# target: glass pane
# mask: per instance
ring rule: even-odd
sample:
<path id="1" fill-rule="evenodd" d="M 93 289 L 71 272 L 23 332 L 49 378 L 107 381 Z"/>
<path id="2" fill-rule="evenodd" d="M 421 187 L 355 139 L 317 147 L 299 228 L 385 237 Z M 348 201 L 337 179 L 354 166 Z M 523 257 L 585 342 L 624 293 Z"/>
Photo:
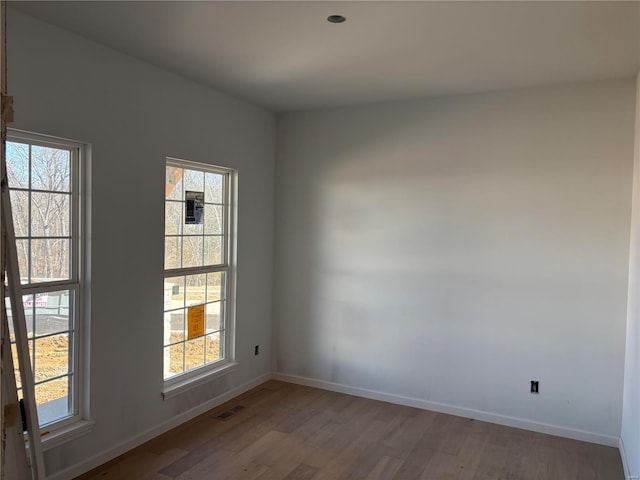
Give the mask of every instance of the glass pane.
<path id="1" fill-rule="evenodd" d="M 206 344 L 205 347 L 205 353 L 206 357 L 205 359 L 206 363 L 210 363 L 220 359 L 221 358 L 220 339 L 220 333 L 215 333 L 206 336 L 205 339 Z"/>
<path id="2" fill-rule="evenodd" d="M 8 320 L 9 334 L 10 341 L 13 342 L 15 341 L 15 334 L 13 325 L 13 321 L 11 308 L 10 299 L 9 297 L 5 297 L 5 304 L 7 319 Z"/>
<path id="3" fill-rule="evenodd" d="M 71 380 L 70 376 L 35 385 L 35 392 L 39 421 L 40 425 L 47 424 L 70 415 L 69 384 Z"/>
<path id="4" fill-rule="evenodd" d="M 70 243 L 69 239 L 35 239 L 31 241 L 31 283 L 35 283 L 48 281 L 65 280 L 70 278 Z"/>
<path id="5" fill-rule="evenodd" d="M 40 193 L 36 192 L 31 194 L 31 235 L 34 236 L 58 237 L 70 235 L 71 212 L 70 211 L 70 197 L 68 194 L 50 193 Z"/>
<path id="6" fill-rule="evenodd" d="M 26 306 L 32 297 L 31 295 L 23 295 L 23 301 L 25 314 L 25 318 L 27 329 L 27 334 L 28 338 L 33 338 L 33 309 L 27 308 Z M 10 303 L 10 298 L 6 296 L 5 300 L 6 310 L 10 337 L 10 341 L 15 341 L 15 335 L 14 328 L 12 311 Z"/>
<path id="7" fill-rule="evenodd" d="M 184 169 L 184 178 L 183 176 L 184 191 L 191 191 L 204 192 L 204 172 L 196 170 Z"/>
<path id="8" fill-rule="evenodd" d="M 184 307 L 184 284 L 185 276 L 179 276 L 177 277 L 172 277 L 164 279 L 164 311 Z"/>
<path id="9" fill-rule="evenodd" d="M 222 310 L 222 302 L 215 302 L 206 304 L 206 333 L 211 333 L 220 330 L 221 321 L 222 315 L 221 308 Z"/>
<path id="10" fill-rule="evenodd" d="M 34 327 L 33 322 L 34 303 L 34 299 L 33 295 L 23 295 L 23 308 L 24 312 L 26 329 L 28 338 L 33 338 L 34 334 L 33 331 Z"/>
<path id="11" fill-rule="evenodd" d="M 26 144 L 11 142 L 6 142 L 6 154 L 8 183 L 10 188 L 29 188 L 29 146 Z"/>
<path id="12" fill-rule="evenodd" d="M 21 282 L 23 284 L 28 283 L 28 275 L 29 273 L 28 269 L 29 247 L 29 240 L 16 240 L 16 247 L 18 259 L 19 267 Z"/>
<path id="13" fill-rule="evenodd" d="M 184 372 L 184 344 L 179 344 L 164 348 L 164 379 L 168 378 Z"/>
<path id="14" fill-rule="evenodd" d="M 10 299 L 6 297 L 5 301 L 7 308 L 7 316 L 9 327 L 11 345 L 16 378 L 16 382 L 19 389 L 21 386 L 20 375 L 18 361 L 16 344 L 14 343 L 16 339 L 13 324 L 13 320 L 10 305 Z M 33 341 L 28 341 L 29 359 L 31 363 L 33 357 Z M 32 318 L 29 316 L 25 316 L 28 325 L 32 325 Z M 33 338 L 31 333 L 32 327 L 28 327 L 28 338 Z M 23 301 L 26 302 L 28 298 L 32 297 L 31 295 L 23 296 Z M 27 314 L 31 315 L 32 310 Z"/>
<path id="15" fill-rule="evenodd" d="M 204 365 L 204 337 L 200 337 L 195 339 L 188 341 L 184 344 L 185 346 L 185 371 Z"/>
<path id="16" fill-rule="evenodd" d="M 207 273 L 207 302 L 217 301 L 224 298 L 224 272 L 218 272 L 214 273 Z"/>
<path id="17" fill-rule="evenodd" d="M 198 305 L 205 303 L 205 290 L 206 274 L 199 274 L 197 275 L 190 275 L 186 277 L 186 306 Z"/>
<path id="18" fill-rule="evenodd" d="M 36 336 L 48 335 L 50 334 L 67 331 L 71 329 L 70 318 L 70 305 L 73 305 L 72 297 L 73 293 L 68 290 L 58 291 L 36 294 L 34 307 L 36 315 L 35 322 L 35 332 Z"/>
<path id="19" fill-rule="evenodd" d="M 68 192 L 70 191 L 70 162 L 71 156 L 69 151 L 54 148 L 37 146 L 32 146 L 31 184 L 31 188 L 41 190 Z"/>
<path id="20" fill-rule="evenodd" d="M 29 236 L 28 227 L 29 229 L 29 195 L 27 192 L 17 191 L 11 191 L 10 194 L 14 228 L 14 230 L 16 237 L 24 237 Z"/>
<path id="21" fill-rule="evenodd" d="M 29 358 L 31 371 L 33 372 L 34 366 L 34 340 L 28 340 L 28 344 Z"/>
<path id="22" fill-rule="evenodd" d="M 219 235 L 223 234 L 223 227 L 224 223 L 223 214 L 223 207 L 218 205 L 205 205 L 205 222 L 204 226 L 205 230 L 205 234 L 215 234 Z"/>
<path id="23" fill-rule="evenodd" d="M 185 340 L 185 313 L 184 309 L 168 312 L 164 314 L 165 328 L 164 333 L 165 331 L 164 345 L 168 345 L 183 341 Z"/>
<path id="24" fill-rule="evenodd" d="M 70 372 L 69 338 L 68 334 L 59 334 L 35 340 L 35 381 L 38 382 L 53 378 Z"/>
<path id="25" fill-rule="evenodd" d="M 202 225 L 204 218 L 203 219 L 204 211 L 204 193 L 200 191 L 185 190 L 184 194 L 185 196 L 185 209 L 184 211 L 185 225 Z"/>
<path id="26" fill-rule="evenodd" d="M 165 237 L 165 269 L 180 268 L 181 264 L 181 247 L 182 241 L 181 237 Z"/>
<path id="27" fill-rule="evenodd" d="M 13 364 L 15 373 L 15 379 L 17 387 L 17 388 L 21 388 L 22 384 L 21 385 L 21 380 L 19 367 L 17 349 L 17 345 L 15 344 L 11 344 Z M 30 349 L 30 353 L 31 355 L 31 351 Z M 31 342 L 28 343 L 31 344 Z"/>
<path id="28" fill-rule="evenodd" d="M 204 223 L 195 223 L 191 224 L 183 223 L 183 235 L 199 235 L 203 234 L 204 230 Z M 204 206 L 205 213 L 209 206 Z M 182 203 L 183 207 L 186 208 L 186 203 Z M 186 216 L 186 212 L 182 213 Z"/>
<path id="29" fill-rule="evenodd" d="M 22 387 L 20 370 L 18 361 L 17 344 L 11 344 L 13 363 L 17 388 L 21 388 Z M 31 369 L 31 364 L 33 356 L 33 341 L 28 341 L 28 347 L 30 367 Z"/>
<path id="30" fill-rule="evenodd" d="M 181 200 L 182 198 L 182 181 L 183 169 L 171 166 L 166 166 L 166 178 L 165 195 L 166 199 Z"/>
<path id="31" fill-rule="evenodd" d="M 206 173 L 205 178 L 205 203 L 223 203 L 223 192 L 224 176 L 220 174 L 212 173 Z"/>
<path id="32" fill-rule="evenodd" d="M 206 236 L 204 244 L 205 248 L 205 265 L 218 265 L 223 263 L 222 258 L 222 236 Z"/>
<path id="33" fill-rule="evenodd" d="M 182 235 L 182 214 L 184 207 L 184 202 L 171 202 L 167 201 L 165 204 L 165 235 Z"/>
<path id="34" fill-rule="evenodd" d="M 203 265 L 203 238 L 199 236 L 197 237 L 183 237 L 183 254 L 182 267 L 195 267 Z"/>

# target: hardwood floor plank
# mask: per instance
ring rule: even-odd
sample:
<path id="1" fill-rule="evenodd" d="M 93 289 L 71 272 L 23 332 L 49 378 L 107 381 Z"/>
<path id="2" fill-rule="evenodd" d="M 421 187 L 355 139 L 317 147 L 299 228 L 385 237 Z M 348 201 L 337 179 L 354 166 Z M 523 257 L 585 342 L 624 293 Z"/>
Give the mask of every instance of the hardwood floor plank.
<path id="1" fill-rule="evenodd" d="M 618 449 L 610 447 L 604 447 L 604 450 L 599 450 L 598 454 L 597 472 L 599 480 L 603 480 L 609 478 L 624 478 L 624 471 L 622 467 L 620 453 Z"/>
<path id="2" fill-rule="evenodd" d="M 472 480 L 478 470 L 478 468 L 485 453 L 485 449 L 489 440 L 489 433 L 486 431 L 475 431 L 472 427 L 472 431 L 467 436 L 456 457 L 456 463 L 459 470 L 458 474 L 460 480 Z"/>
<path id="3" fill-rule="evenodd" d="M 398 416 L 403 414 L 400 408 L 396 405 L 384 402 L 386 403 L 382 403 L 381 407 L 379 411 L 376 416 L 376 420 L 387 422 L 394 420 Z"/>
<path id="4" fill-rule="evenodd" d="M 433 420 L 429 429 L 425 433 L 421 441 L 424 444 L 422 448 L 427 448 L 435 452 L 440 450 L 442 446 L 447 439 L 448 432 L 457 417 L 445 414 L 438 413 Z"/>
<path id="5" fill-rule="evenodd" d="M 322 466 L 318 474 L 314 476 L 314 480 L 326 479 L 330 480 L 338 478 L 364 478 L 375 465 L 376 462 L 359 465 L 358 460 L 363 462 L 371 460 L 367 454 L 367 449 L 373 444 L 381 439 L 389 424 L 376 420 L 370 419 L 366 422 L 357 421 L 353 431 L 357 433 L 353 440 L 341 448 L 326 464 Z"/>
<path id="6" fill-rule="evenodd" d="M 355 459 L 351 467 L 348 471 L 348 478 L 358 480 L 367 478 L 378 465 L 381 458 L 389 457 L 387 454 L 389 450 L 382 442 L 375 440 L 362 447 L 360 454 Z"/>
<path id="7" fill-rule="evenodd" d="M 283 480 L 309 480 L 317 473 L 318 469 L 315 467 L 302 463 L 288 474 Z"/>
<path id="8" fill-rule="evenodd" d="M 450 425 L 445 434 L 445 437 L 439 448 L 440 452 L 452 455 L 457 455 L 470 432 L 473 424 L 473 420 L 461 417 L 454 417 Z"/>
<path id="9" fill-rule="evenodd" d="M 222 461 L 232 454 L 228 451 L 220 448 L 216 449 L 206 449 L 202 448 L 187 453 L 187 454 L 161 469 L 159 473 L 174 479 L 202 462 L 217 463 Z"/>
<path id="10" fill-rule="evenodd" d="M 291 433 L 318 416 L 318 412 L 310 409 L 300 408 L 293 408 L 288 411 L 283 419 L 276 425 L 275 429 L 284 433 Z"/>
<path id="11" fill-rule="evenodd" d="M 98 472 L 91 472 L 79 478 L 86 479 L 100 478 L 102 480 L 118 480 L 132 478 L 141 478 L 154 475 L 158 473 L 167 465 L 184 456 L 188 452 L 177 448 L 171 448 L 164 453 L 159 455 L 144 451 L 144 449 L 138 448 L 128 453 L 126 458 L 121 457 L 98 468 Z"/>
<path id="12" fill-rule="evenodd" d="M 535 480 L 559 480 L 559 475 L 557 451 L 556 451 L 551 447 L 544 445 L 537 444 L 535 448 L 536 450 L 536 473 Z"/>
<path id="13" fill-rule="evenodd" d="M 406 458 L 413 449 L 422 438 L 430 427 L 437 413 L 428 411 L 421 411 L 416 417 L 411 417 L 406 419 L 401 423 L 383 439 L 383 443 L 392 449 L 393 455 L 399 458 Z"/>
<path id="14" fill-rule="evenodd" d="M 287 435 L 272 443 L 268 450 L 250 460 L 246 467 L 252 470 L 262 466 L 267 467 L 267 470 L 259 477 L 261 480 L 274 479 L 282 479 L 290 474 L 301 465 L 304 458 L 309 452 L 308 447 L 302 442 L 292 435 Z"/>
<path id="15" fill-rule="evenodd" d="M 598 480 L 598 476 L 594 467 L 592 458 L 588 455 L 581 453 L 577 455 L 577 469 L 576 480 Z"/>
<path id="16" fill-rule="evenodd" d="M 482 456 L 471 479 L 474 480 L 494 480 L 502 478 L 503 473 L 506 465 L 508 453 L 507 447 L 490 443 L 490 439 L 484 448 Z"/>
<path id="17" fill-rule="evenodd" d="M 402 463 L 401 459 L 389 456 L 382 456 L 376 465 L 367 476 L 365 480 L 391 480 L 395 475 Z"/>
<path id="18" fill-rule="evenodd" d="M 420 480 L 457 480 L 460 472 L 460 468 L 457 463 L 455 455 L 442 452 L 435 452 L 431 458 L 426 468 L 420 477 Z"/>
<path id="19" fill-rule="evenodd" d="M 433 442 L 431 438 L 433 434 L 427 430 L 406 457 L 393 478 L 399 480 L 414 478 L 420 478 L 432 457 L 435 453 L 435 451 L 432 447 Z"/>
<path id="20" fill-rule="evenodd" d="M 356 437 L 357 431 L 352 428 L 346 428 L 342 425 L 332 420 L 330 420 L 319 429 L 316 436 L 308 439 L 307 443 L 312 452 L 304 458 L 304 462 L 317 468 L 321 468 L 325 465 L 349 443 Z"/>
<path id="21" fill-rule="evenodd" d="M 518 446 L 509 447 L 506 464 L 500 480 L 536 480 L 537 474 L 537 463 L 534 449 L 530 447 L 518 445 Z"/>
<path id="22" fill-rule="evenodd" d="M 221 461 L 213 456 L 206 458 L 194 465 L 175 478 L 181 480 L 196 480 L 208 478 L 215 472 L 215 479 L 238 478 L 256 478 L 266 470 L 262 462 L 255 460 L 266 453 L 280 439 L 284 438 L 286 434 L 271 430 L 260 437 L 240 452 L 232 452 L 224 457 L 224 461 Z M 224 452 L 223 448 L 218 450 Z"/>

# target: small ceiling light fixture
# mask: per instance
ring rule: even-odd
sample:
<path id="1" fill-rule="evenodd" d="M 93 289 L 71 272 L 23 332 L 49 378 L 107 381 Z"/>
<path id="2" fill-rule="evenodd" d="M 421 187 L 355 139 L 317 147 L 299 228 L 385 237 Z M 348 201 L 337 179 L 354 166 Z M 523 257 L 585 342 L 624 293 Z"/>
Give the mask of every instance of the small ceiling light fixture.
<path id="1" fill-rule="evenodd" d="M 331 15 L 327 17 L 327 21 L 331 23 L 342 23 L 346 21 L 346 17 L 345 17 L 341 15 Z"/>

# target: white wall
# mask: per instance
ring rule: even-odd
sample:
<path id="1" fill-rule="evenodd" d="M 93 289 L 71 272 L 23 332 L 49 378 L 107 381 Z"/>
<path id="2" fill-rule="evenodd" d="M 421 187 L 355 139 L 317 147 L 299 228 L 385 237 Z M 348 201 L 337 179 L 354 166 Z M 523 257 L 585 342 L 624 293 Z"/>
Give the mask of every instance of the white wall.
<path id="1" fill-rule="evenodd" d="M 622 424 L 621 433 L 621 444 L 626 460 L 627 474 L 640 476 L 640 75 L 637 80 L 635 138 L 635 156 L 633 178 L 633 190 L 630 255 L 628 304 L 626 334 L 626 351 Z"/>
<path id="2" fill-rule="evenodd" d="M 634 82 L 628 80 L 283 115 L 279 120 L 276 178 L 276 241 L 274 315 L 275 369 L 280 372 L 421 400 L 595 433 L 595 440 L 617 443 L 621 425 L 634 123 Z M 540 395 L 529 394 L 529 380 L 540 380 Z"/>
<path id="3" fill-rule="evenodd" d="M 49 475 L 117 445 L 270 370 L 273 228 L 273 204 L 275 117 L 269 112 L 210 90 L 9 9 L 9 87 L 15 98 L 16 117 L 15 128 L 71 138 L 92 144 L 93 161 L 91 186 L 91 278 L 90 407 L 95 426 L 90 434 L 45 453 Z M 163 231 L 164 160 L 167 155 L 239 169 L 239 224 L 237 304 L 237 350 L 240 367 L 231 374 L 167 401 L 162 400 L 163 276 Z M 253 345 L 262 345 L 261 356 L 253 357 Z"/>

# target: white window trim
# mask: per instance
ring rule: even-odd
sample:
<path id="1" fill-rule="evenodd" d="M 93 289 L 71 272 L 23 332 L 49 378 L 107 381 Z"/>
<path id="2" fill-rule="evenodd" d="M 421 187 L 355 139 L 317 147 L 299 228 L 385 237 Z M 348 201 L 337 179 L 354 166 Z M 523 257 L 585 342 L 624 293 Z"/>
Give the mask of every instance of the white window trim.
<path id="1" fill-rule="evenodd" d="M 238 171 L 232 168 L 185 160 L 174 157 L 166 157 L 164 168 L 171 166 L 182 168 L 187 168 L 228 175 L 227 190 L 224 201 L 228 203 L 228 212 L 225 226 L 228 232 L 225 246 L 228 264 L 219 271 L 226 271 L 225 338 L 225 358 L 164 380 L 161 393 L 164 400 L 172 398 L 179 394 L 230 373 L 235 370 L 238 364 L 236 360 L 236 287 L 237 265 L 237 221 L 238 203 L 237 199 Z M 163 278 L 170 276 L 184 274 L 198 269 L 199 267 L 193 268 L 163 269 Z M 209 271 L 213 270 L 209 267 L 201 267 Z"/>
<path id="2" fill-rule="evenodd" d="M 90 293 L 88 288 L 90 251 L 89 239 L 90 215 L 90 199 L 88 185 L 90 169 L 90 155 L 91 149 L 89 144 L 70 139 L 16 129 L 7 128 L 7 142 L 23 142 L 53 147 L 72 148 L 78 151 L 72 160 L 75 173 L 72 179 L 72 194 L 76 210 L 72 214 L 71 236 L 76 239 L 71 254 L 77 266 L 73 269 L 71 282 L 52 282 L 45 288 L 52 290 L 66 287 L 71 289 L 70 284 L 77 284 L 74 305 L 74 333 L 73 344 L 75 349 L 74 356 L 73 402 L 74 414 L 69 417 L 40 426 L 43 450 L 46 450 L 86 434 L 92 430 L 94 423 L 89 414 L 89 350 L 88 346 L 90 325 L 89 312 Z M 30 290 L 23 287 L 23 294 L 28 294 Z"/>
<path id="3" fill-rule="evenodd" d="M 53 429 L 41 437 L 41 441 L 43 450 L 46 451 L 85 435 L 89 433 L 93 430 L 95 423 L 93 420 L 78 419 L 77 421 L 72 424 Z"/>
<path id="4" fill-rule="evenodd" d="M 204 384 L 215 379 L 230 373 L 237 368 L 238 362 L 226 362 L 222 365 L 216 368 L 214 364 L 207 365 L 188 373 L 194 373 L 198 372 L 198 375 L 192 375 L 185 379 L 180 376 L 174 377 L 169 380 L 179 380 L 168 385 L 165 380 L 165 386 L 162 392 L 163 399 L 167 400 L 176 396 L 186 391 Z M 201 369 L 205 371 L 200 372 Z"/>

